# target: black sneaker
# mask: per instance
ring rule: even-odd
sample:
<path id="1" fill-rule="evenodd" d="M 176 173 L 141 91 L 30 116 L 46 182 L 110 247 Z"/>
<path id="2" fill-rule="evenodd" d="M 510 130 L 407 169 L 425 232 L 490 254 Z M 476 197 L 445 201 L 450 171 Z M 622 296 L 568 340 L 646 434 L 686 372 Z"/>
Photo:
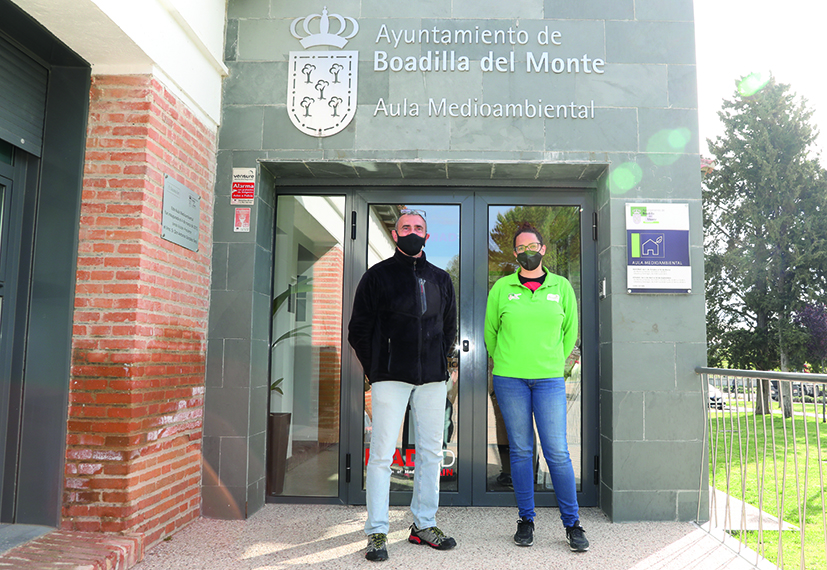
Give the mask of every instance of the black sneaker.
<path id="1" fill-rule="evenodd" d="M 387 536 L 383 533 L 376 533 L 368 535 L 367 551 L 365 555 L 365 558 L 370 561 L 381 561 L 388 560 L 387 541 Z"/>
<path id="2" fill-rule="evenodd" d="M 566 527 L 566 540 L 571 550 L 575 552 L 586 552 L 589 548 L 589 542 L 586 538 L 584 529 L 580 526 L 579 521 L 576 521 L 572 527 Z"/>
<path id="3" fill-rule="evenodd" d="M 430 546 L 435 549 L 442 550 L 448 550 L 456 547 L 456 541 L 452 538 L 447 536 L 436 526 L 423 529 L 418 529 L 414 523 L 410 528 L 411 532 L 408 541 L 415 544 L 425 544 Z"/>
<path id="4" fill-rule="evenodd" d="M 514 542 L 519 546 L 532 546 L 534 542 L 534 524 L 532 520 L 523 517 L 517 521 L 517 531 L 514 536 Z"/>

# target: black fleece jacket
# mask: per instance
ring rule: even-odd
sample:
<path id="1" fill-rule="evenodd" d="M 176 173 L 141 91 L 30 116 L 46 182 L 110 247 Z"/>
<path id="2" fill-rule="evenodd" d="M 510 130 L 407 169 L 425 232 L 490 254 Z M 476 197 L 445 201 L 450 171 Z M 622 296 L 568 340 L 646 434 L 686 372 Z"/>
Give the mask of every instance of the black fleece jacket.
<path id="1" fill-rule="evenodd" d="M 410 257 L 397 250 L 393 256 L 371 267 L 363 276 L 356 290 L 348 338 L 370 382 L 394 380 L 416 385 L 448 380 L 447 358 L 453 350 L 456 334 L 456 299 L 449 274 L 426 261 L 424 252 L 419 258 Z"/>

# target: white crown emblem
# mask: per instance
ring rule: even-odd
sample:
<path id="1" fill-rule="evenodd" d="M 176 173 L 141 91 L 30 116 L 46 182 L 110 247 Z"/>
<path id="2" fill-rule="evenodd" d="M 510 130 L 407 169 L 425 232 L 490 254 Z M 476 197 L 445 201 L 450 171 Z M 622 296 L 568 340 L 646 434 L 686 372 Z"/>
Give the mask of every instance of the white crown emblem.
<path id="1" fill-rule="evenodd" d="M 301 45 L 305 48 L 326 45 L 340 48 L 344 47 L 349 39 L 355 36 L 359 29 L 358 24 L 354 18 L 350 17 L 346 17 L 336 14 L 329 15 L 326 6 L 321 14 L 312 14 L 302 18 L 296 18 L 292 23 L 290 29 L 293 36 L 300 40 Z M 319 28 L 319 32 L 314 34 L 310 29 L 310 23 L 316 18 L 320 18 Z M 334 33 L 330 33 L 330 19 L 336 19 L 340 25 L 339 30 Z M 308 36 L 302 36 L 297 33 L 296 28 L 299 22 L 303 22 L 303 28 Z M 344 32 L 348 26 L 349 21 L 352 25 L 352 32 L 344 37 L 340 35 Z"/>

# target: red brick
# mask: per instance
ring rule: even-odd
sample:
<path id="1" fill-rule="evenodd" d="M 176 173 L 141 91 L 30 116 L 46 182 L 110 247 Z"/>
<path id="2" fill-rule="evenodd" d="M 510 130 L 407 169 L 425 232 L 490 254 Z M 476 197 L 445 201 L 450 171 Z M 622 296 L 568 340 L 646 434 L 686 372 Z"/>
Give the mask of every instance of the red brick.
<path id="1" fill-rule="evenodd" d="M 200 455 L 210 269 L 215 133 L 196 119 L 175 96 L 150 76 L 94 76 L 90 97 L 90 109 L 77 277 L 72 376 L 67 442 L 67 470 L 63 529 L 145 532 L 150 544 L 193 520 L 199 510 Z M 165 173 L 200 194 L 202 199 L 200 252 L 189 252 L 159 238 Z"/>

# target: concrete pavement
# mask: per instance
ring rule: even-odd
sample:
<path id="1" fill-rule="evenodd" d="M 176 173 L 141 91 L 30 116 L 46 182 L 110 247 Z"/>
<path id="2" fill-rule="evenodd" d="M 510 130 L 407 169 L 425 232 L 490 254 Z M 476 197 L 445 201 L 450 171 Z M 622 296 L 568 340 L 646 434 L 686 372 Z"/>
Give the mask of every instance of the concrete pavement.
<path id="1" fill-rule="evenodd" d="M 591 543 L 590 552 L 574 554 L 568 549 L 557 509 L 539 509 L 536 521 L 535 546 L 527 548 L 515 546 L 511 538 L 516 529 L 516 508 L 458 507 L 441 507 L 437 519 L 440 527 L 459 542 L 456 549 L 444 552 L 407 543 L 407 530 L 411 520 L 407 508 L 392 506 L 389 539 L 390 561 L 370 563 L 363 558 L 366 541 L 363 531 L 365 508 L 353 506 L 270 504 L 246 521 L 224 521 L 202 518 L 161 544 L 149 550 L 134 570 L 268 570 L 300 568 L 333 569 L 377 567 L 381 569 L 488 569 L 545 568 L 566 569 L 685 570 L 754 569 L 755 555 L 751 552 L 751 563 L 692 523 L 670 522 L 646 522 L 614 524 L 598 509 L 581 509 L 581 522 Z"/>

